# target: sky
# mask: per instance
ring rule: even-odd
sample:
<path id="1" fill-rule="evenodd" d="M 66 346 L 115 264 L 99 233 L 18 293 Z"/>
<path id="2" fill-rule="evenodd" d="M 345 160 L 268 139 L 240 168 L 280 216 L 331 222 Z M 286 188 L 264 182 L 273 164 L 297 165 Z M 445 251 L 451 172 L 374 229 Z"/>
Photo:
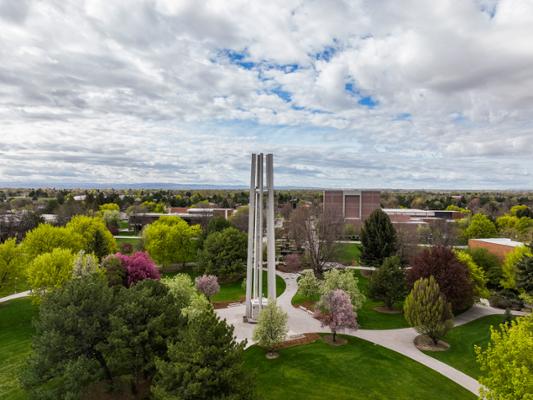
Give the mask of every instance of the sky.
<path id="1" fill-rule="evenodd" d="M 254 1 L 232 0 L 116 0 L 0 0 L 0 182 L 53 184 L 91 182 L 99 184 L 157 182 L 191 184 L 246 185 L 249 178 L 250 152 L 274 152 L 276 185 L 306 187 L 457 189 L 533 189 L 533 0 L 379 0 L 284 0 Z"/>

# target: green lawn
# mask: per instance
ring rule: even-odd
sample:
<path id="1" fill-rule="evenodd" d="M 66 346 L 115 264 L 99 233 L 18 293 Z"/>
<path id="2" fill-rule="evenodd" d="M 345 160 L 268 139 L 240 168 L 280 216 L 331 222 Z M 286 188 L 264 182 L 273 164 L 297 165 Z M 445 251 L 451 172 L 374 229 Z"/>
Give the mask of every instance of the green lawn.
<path id="1" fill-rule="evenodd" d="M 0 297 L 4 297 L 12 294 L 22 292 L 27 290 L 30 289 L 28 282 L 26 280 L 25 276 L 21 277 L 15 281 L 11 281 L 7 282 L 4 286 L 0 287 Z"/>
<path id="2" fill-rule="evenodd" d="M 442 352 L 424 352 L 427 354 L 477 379 L 481 372 L 477 363 L 474 349 L 474 345 L 486 347 L 490 338 L 490 326 L 497 326 L 504 321 L 504 315 L 492 315 L 475 320 L 467 324 L 453 328 L 446 336 L 443 340 L 450 344 L 450 349 Z"/>
<path id="3" fill-rule="evenodd" d="M 14 300 L 0 304 L 0 398 L 6 400 L 24 399 L 27 397 L 19 386 L 18 379 L 18 374 L 21 367 L 30 350 L 31 338 L 33 330 L 31 323 L 32 319 L 37 313 L 38 307 L 32 304 L 29 298 Z"/>
<path id="4" fill-rule="evenodd" d="M 369 279 L 361 275 L 360 270 L 353 270 L 354 275 L 357 277 L 359 289 L 367 298 L 362 307 L 357 311 L 359 327 L 362 329 L 395 329 L 409 327 L 402 314 L 387 314 L 378 312 L 373 309 L 384 304 L 370 299 L 367 294 L 368 290 L 368 283 Z M 319 299 L 318 297 L 310 298 L 302 296 L 298 291 L 292 299 L 292 304 L 296 306 L 300 305 L 304 305 L 317 302 Z M 400 309 L 402 308 L 402 304 L 399 302 L 396 306 Z"/>
<path id="5" fill-rule="evenodd" d="M 227 283 L 220 284 L 220 291 L 210 299 L 214 302 L 237 302 L 241 300 L 245 297 L 245 288 L 241 280 L 237 282 Z M 276 288 L 277 296 L 280 296 L 285 290 L 286 285 L 284 280 L 280 276 L 276 275 Z M 193 280 L 199 275 L 190 269 L 183 271 L 168 273 L 163 273 L 163 276 L 169 277 L 181 273 L 187 273 Z M 263 270 L 263 292 L 266 298 L 267 294 L 267 272 Z"/>
<path id="6" fill-rule="evenodd" d="M 348 341 L 348 345 L 333 347 L 321 341 L 305 345 L 279 350 L 280 358 L 273 360 L 267 360 L 263 349 L 253 346 L 245 352 L 246 365 L 255 372 L 259 395 L 263 399 L 320 400 L 325 399 L 346 400 L 363 399 L 374 400 L 388 399 L 401 400 L 427 399 L 436 400 L 472 400 L 476 398 L 472 393 L 432 370 L 410 359 L 392 351 L 357 338 L 345 337 Z"/>
<path id="7" fill-rule="evenodd" d="M 335 254 L 332 261 L 336 261 L 345 265 L 358 265 L 360 260 L 361 250 L 361 245 L 354 243 L 339 243 Z"/>

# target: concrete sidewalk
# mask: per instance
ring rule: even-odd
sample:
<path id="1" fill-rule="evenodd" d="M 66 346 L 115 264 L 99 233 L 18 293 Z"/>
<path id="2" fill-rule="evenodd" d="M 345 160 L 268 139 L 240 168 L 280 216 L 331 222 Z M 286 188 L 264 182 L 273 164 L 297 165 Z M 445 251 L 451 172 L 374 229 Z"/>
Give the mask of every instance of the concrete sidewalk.
<path id="1" fill-rule="evenodd" d="M 26 297 L 30 295 L 32 291 L 28 290 L 26 291 L 14 294 L 4 297 L 0 298 L 0 303 L 9 301 L 15 299 Z"/>

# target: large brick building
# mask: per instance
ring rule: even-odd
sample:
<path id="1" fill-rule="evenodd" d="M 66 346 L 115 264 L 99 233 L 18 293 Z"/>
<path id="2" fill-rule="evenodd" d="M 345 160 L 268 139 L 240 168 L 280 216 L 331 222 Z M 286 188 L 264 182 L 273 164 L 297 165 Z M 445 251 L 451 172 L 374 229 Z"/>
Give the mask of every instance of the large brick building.
<path id="1" fill-rule="evenodd" d="M 484 248 L 489 252 L 497 256 L 500 260 L 504 260 L 506 255 L 512 251 L 517 247 L 524 246 L 524 243 L 516 241 L 506 238 L 489 238 L 485 239 L 469 239 L 468 244 L 469 248 L 473 249 L 478 248 Z"/>
<path id="2" fill-rule="evenodd" d="M 340 216 L 344 219 L 344 222 L 354 225 L 357 231 L 360 229 L 364 221 L 375 209 L 380 208 L 380 191 L 372 190 L 328 190 L 324 191 L 323 198 L 324 211 L 330 213 Z"/>

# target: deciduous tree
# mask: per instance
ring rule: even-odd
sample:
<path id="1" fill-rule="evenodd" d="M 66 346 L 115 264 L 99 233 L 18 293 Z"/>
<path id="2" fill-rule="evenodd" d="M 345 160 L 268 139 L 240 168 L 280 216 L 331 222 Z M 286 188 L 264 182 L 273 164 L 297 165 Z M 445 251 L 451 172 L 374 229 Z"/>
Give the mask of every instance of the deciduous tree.
<path id="1" fill-rule="evenodd" d="M 78 233 L 74 232 L 70 229 L 65 227 L 55 227 L 48 224 L 40 224 L 39 226 L 27 233 L 25 238 L 22 243 L 22 248 L 27 258 L 28 262 L 30 262 L 38 256 L 45 253 L 48 253 L 57 248 L 67 249 L 73 252 L 77 252 L 84 249 L 84 238 Z"/>
<path id="2" fill-rule="evenodd" d="M 324 306 L 325 312 L 321 319 L 322 319 L 323 323 L 329 327 L 332 333 L 333 338 L 333 342 L 336 342 L 336 335 L 338 330 L 348 328 L 356 328 L 356 315 L 353 308 L 349 294 L 340 289 L 336 289 L 324 295 L 322 302 Z"/>
<path id="3" fill-rule="evenodd" d="M 422 278 L 416 281 L 412 290 L 407 297 L 404 303 L 404 314 L 407 322 L 421 334 L 426 335 L 432 339 L 436 345 L 441 337 L 442 338 L 453 325 L 451 309 L 450 305 L 440 291 L 439 286 L 432 275 L 428 279 Z"/>
<path id="4" fill-rule="evenodd" d="M 474 215 L 471 219 L 468 227 L 464 230 L 463 235 L 466 239 L 479 238 L 489 238 L 498 236 L 496 226 L 486 215 L 480 213 Z"/>
<path id="5" fill-rule="evenodd" d="M 352 305 L 355 311 L 360 308 L 365 300 L 365 296 L 360 291 L 358 285 L 358 280 L 351 270 L 340 271 L 337 269 L 331 269 L 324 274 L 324 281 L 321 283 L 320 292 L 324 300 L 329 294 L 337 289 L 344 291 L 349 297 Z"/>
<path id="6" fill-rule="evenodd" d="M 24 263 L 22 250 L 19 245 L 17 245 L 15 238 L 11 238 L 0 244 L 0 289 L 15 281 L 17 279 L 23 276 L 23 269 Z"/>
<path id="7" fill-rule="evenodd" d="M 320 282 L 312 271 L 306 270 L 302 275 L 298 282 L 298 291 L 304 296 L 310 298 L 316 297 L 320 295 Z"/>
<path id="8" fill-rule="evenodd" d="M 209 299 L 214 295 L 220 291 L 220 286 L 219 286 L 217 277 L 213 275 L 203 275 L 195 278 L 195 284 L 198 291 L 203 294 Z"/>
<path id="9" fill-rule="evenodd" d="M 29 265 L 26 272 L 27 276 L 27 280 L 32 290 L 33 294 L 40 298 L 48 292 L 61 287 L 72 278 L 73 267 L 75 256 L 71 251 L 67 249 L 55 248 L 50 252 L 42 254 L 36 257 Z"/>
<path id="10" fill-rule="evenodd" d="M 450 248 L 442 246 L 437 246 L 432 248 L 421 251 L 411 262 L 411 268 L 407 274 L 409 287 L 412 287 L 415 281 L 421 278 L 425 278 L 434 277 L 447 301 L 451 303 L 454 312 L 459 312 L 467 309 L 472 306 L 474 299 L 473 285 L 468 268 L 468 267 L 459 261 L 454 253 Z"/>
<path id="11" fill-rule="evenodd" d="M 531 250 L 532 249 L 526 246 L 519 246 L 514 248 L 511 252 L 506 255 L 504 261 L 502 265 L 502 275 L 501 284 L 504 288 L 511 289 L 516 289 L 516 283 L 517 265 L 523 257 L 530 257 L 533 255 Z"/>
<path id="12" fill-rule="evenodd" d="M 75 278 L 80 278 L 80 279 L 92 274 L 101 272 L 97 257 L 92 254 L 86 254 L 82 249 L 76 256 L 74 260 L 73 265 L 72 277 Z"/>
<path id="13" fill-rule="evenodd" d="M 81 215 L 79 215 L 72 218 L 66 226 L 66 228 L 82 237 L 82 249 L 89 253 L 95 254 L 100 261 L 104 257 L 117 251 L 116 241 L 102 219 L 98 217 L 92 217 Z"/>
<path id="14" fill-rule="evenodd" d="M 288 321 L 288 315 L 274 302 L 270 302 L 260 312 L 257 325 L 254 331 L 253 338 L 261 346 L 267 349 L 269 355 L 274 355 L 273 354 L 277 345 L 284 341 L 288 331 L 287 323 Z"/>
<path id="15" fill-rule="evenodd" d="M 481 373 L 479 380 L 481 384 L 481 398 L 492 400 L 525 400 L 533 398 L 533 365 L 532 360 L 533 338 L 533 315 L 526 316 L 513 321 L 509 324 L 504 324 L 497 328 L 491 327 L 491 339 L 486 350 L 476 346 L 477 361 L 480 365 Z"/>
<path id="16" fill-rule="evenodd" d="M 361 260 L 364 265 L 379 267 L 383 262 L 385 258 L 395 255 L 397 248 L 397 235 L 388 215 L 380 209 L 375 209 L 365 221 L 361 230 L 361 242 L 363 247 L 361 255 Z"/>
<path id="17" fill-rule="evenodd" d="M 144 246 L 153 259 L 159 264 L 164 267 L 171 265 L 171 264 L 184 263 L 192 259 L 196 251 L 196 245 L 195 240 L 201 235 L 201 228 L 197 225 L 190 226 L 186 221 L 176 216 L 162 216 L 155 222 L 145 227 L 143 231 Z"/>
<path id="18" fill-rule="evenodd" d="M 131 286 L 138 282 L 146 279 L 159 280 L 160 278 L 160 274 L 158 269 L 154 262 L 146 252 L 136 252 L 132 255 L 124 255 L 118 252 L 116 255 L 121 261 L 126 270 L 128 286 Z"/>
<path id="19" fill-rule="evenodd" d="M 471 255 L 464 251 L 454 251 L 457 258 L 460 262 L 464 264 L 468 268 L 473 285 L 473 290 L 474 296 L 478 299 L 483 298 L 487 299 L 490 295 L 490 293 L 486 286 L 488 281 L 486 277 L 483 269 L 475 263 Z"/>

